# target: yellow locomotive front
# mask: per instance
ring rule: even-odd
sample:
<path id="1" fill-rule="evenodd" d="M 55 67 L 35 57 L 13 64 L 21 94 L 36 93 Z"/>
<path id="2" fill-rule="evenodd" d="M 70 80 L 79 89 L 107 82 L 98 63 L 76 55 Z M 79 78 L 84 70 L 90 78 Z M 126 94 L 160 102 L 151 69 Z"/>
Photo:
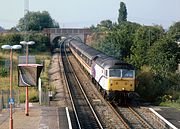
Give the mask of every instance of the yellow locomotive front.
<path id="1" fill-rule="evenodd" d="M 113 92 L 114 91 L 130 91 L 130 92 L 134 91 L 135 87 L 135 70 L 121 69 L 109 69 L 108 84 L 108 88 L 107 88 L 108 90 Z"/>

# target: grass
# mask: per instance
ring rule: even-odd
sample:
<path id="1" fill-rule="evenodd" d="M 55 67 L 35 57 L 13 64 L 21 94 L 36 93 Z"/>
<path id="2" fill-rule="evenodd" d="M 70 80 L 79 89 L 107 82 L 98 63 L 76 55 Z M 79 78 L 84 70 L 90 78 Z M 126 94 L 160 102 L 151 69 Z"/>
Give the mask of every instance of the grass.
<path id="1" fill-rule="evenodd" d="M 166 102 L 162 102 L 161 101 L 160 106 L 172 107 L 175 108 L 180 109 L 180 102 L 175 102 L 167 101 Z M 179 99 L 179 101 L 180 101 L 180 100 Z"/>
<path id="2" fill-rule="evenodd" d="M 45 69 L 41 74 L 42 82 L 42 87 L 46 87 L 46 89 L 49 85 L 48 74 L 48 69 L 50 62 L 50 53 L 46 52 L 42 52 L 44 53 L 32 54 L 30 55 L 36 55 L 36 60 L 38 60 L 38 64 L 39 63 L 44 60 L 45 60 Z M 13 52 L 13 89 L 21 91 L 20 92 L 20 102 L 24 102 L 25 100 L 25 88 L 21 87 L 18 87 L 18 72 L 17 70 L 18 58 L 16 57 L 20 56 L 15 52 Z M 0 75 L 0 90 L 9 90 L 9 85 L 10 87 L 9 80 L 9 75 L 8 73 L 7 77 L 1 77 Z M 30 87 L 29 90 L 29 101 L 34 102 L 34 101 L 38 101 L 38 91 L 36 87 Z M 9 60 L 9 52 L 0 52 L 0 70 L 5 66 L 4 63 L 5 60 Z"/>

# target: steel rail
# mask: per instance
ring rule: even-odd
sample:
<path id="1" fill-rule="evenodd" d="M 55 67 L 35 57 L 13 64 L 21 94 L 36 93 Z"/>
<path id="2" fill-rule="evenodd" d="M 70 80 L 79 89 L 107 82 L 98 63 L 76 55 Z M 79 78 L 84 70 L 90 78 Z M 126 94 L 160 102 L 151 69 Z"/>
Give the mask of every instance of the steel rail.
<path id="1" fill-rule="evenodd" d="M 95 112 L 95 111 L 92 106 L 86 94 L 83 89 L 81 84 L 77 77 L 71 64 L 68 58 L 66 51 L 65 50 L 65 54 L 67 58 L 67 60 L 73 72 L 72 74 L 73 74 L 82 92 L 86 100 L 86 101 L 88 104 L 97 122 L 99 127 L 101 128 L 99 129 L 103 129 L 103 127 L 98 117 Z M 64 47 L 65 49 L 65 45 L 64 43 Z"/>
<path id="2" fill-rule="evenodd" d="M 63 72 L 63 74 L 66 86 L 67 86 L 67 88 L 70 98 L 73 110 L 74 110 L 74 112 L 76 119 L 79 129 L 81 129 L 81 126 L 78 115 L 77 114 L 76 108 L 74 102 L 73 97 L 72 99 L 72 94 L 71 94 L 69 86 L 65 72 Z M 63 62 L 62 59 L 62 53 L 61 55 L 62 51 L 62 45 L 64 44 L 60 44 L 60 53 L 61 61 Z M 63 64 L 63 70 L 64 68 L 64 63 L 61 64 Z"/>
<path id="3" fill-rule="evenodd" d="M 112 105 L 113 104 L 109 104 L 111 103 L 107 101 L 107 103 L 111 108 L 114 112 L 124 125 L 127 129 L 131 129 L 131 128 L 127 123 L 116 110 Z"/>
<path id="4" fill-rule="evenodd" d="M 128 108 L 138 119 L 139 120 L 141 121 L 142 125 L 146 128 L 147 128 L 151 129 L 152 127 L 139 115 L 136 111 L 135 112 L 133 108 L 129 107 Z"/>

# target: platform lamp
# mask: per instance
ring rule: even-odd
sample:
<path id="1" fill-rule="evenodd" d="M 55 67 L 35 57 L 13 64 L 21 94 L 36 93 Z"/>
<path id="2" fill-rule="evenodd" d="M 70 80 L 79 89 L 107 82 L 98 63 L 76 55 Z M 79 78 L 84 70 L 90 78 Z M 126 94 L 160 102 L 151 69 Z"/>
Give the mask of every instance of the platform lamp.
<path id="1" fill-rule="evenodd" d="M 30 41 L 26 42 L 27 41 L 21 41 L 20 44 L 24 45 L 26 48 L 26 65 L 28 65 L 28 46 L 31 45 L 35 44 L 35 42 L 34 41 Z M 26 86 L 26 102 L 25 109 L 26 107 L 25 111 L 25 115 L 28 116 L 29 116 L 29 108 L 28 95 L 28 86 Z"/>
<path id="2" fill-rule="evenodd" d="M 2 45 L 1 48 L 6 50 L 10 50 L 10 97 L 9 101 L 10 107 L 10 115 L 9 128 L 12 129 L 13 129 L 13 124 L 12 109 L 12 104 L 14 103 L 14 99 L 12 97 L 12 54 L 13 56 L 12 51 L 15 50 L 20 49 L 23 47 L 20 45 L 12 45 L 14 46 L 6 45 Z"/>

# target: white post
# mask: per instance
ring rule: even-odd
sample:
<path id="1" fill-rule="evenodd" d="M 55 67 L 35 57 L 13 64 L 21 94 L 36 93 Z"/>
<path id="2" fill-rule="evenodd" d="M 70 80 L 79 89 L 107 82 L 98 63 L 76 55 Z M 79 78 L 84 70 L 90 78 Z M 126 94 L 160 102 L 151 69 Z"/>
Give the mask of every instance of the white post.
<path id="1" fill-rule="evenodd" d="M 39 81 L 38 85 L 39 97 L 39 102 L 41 106 L 42 103 L 42 98 L 41 100 L 42 94 L 42 90 L 41 83 L 41 79 L 39 78 L 38 82 Z"/>

